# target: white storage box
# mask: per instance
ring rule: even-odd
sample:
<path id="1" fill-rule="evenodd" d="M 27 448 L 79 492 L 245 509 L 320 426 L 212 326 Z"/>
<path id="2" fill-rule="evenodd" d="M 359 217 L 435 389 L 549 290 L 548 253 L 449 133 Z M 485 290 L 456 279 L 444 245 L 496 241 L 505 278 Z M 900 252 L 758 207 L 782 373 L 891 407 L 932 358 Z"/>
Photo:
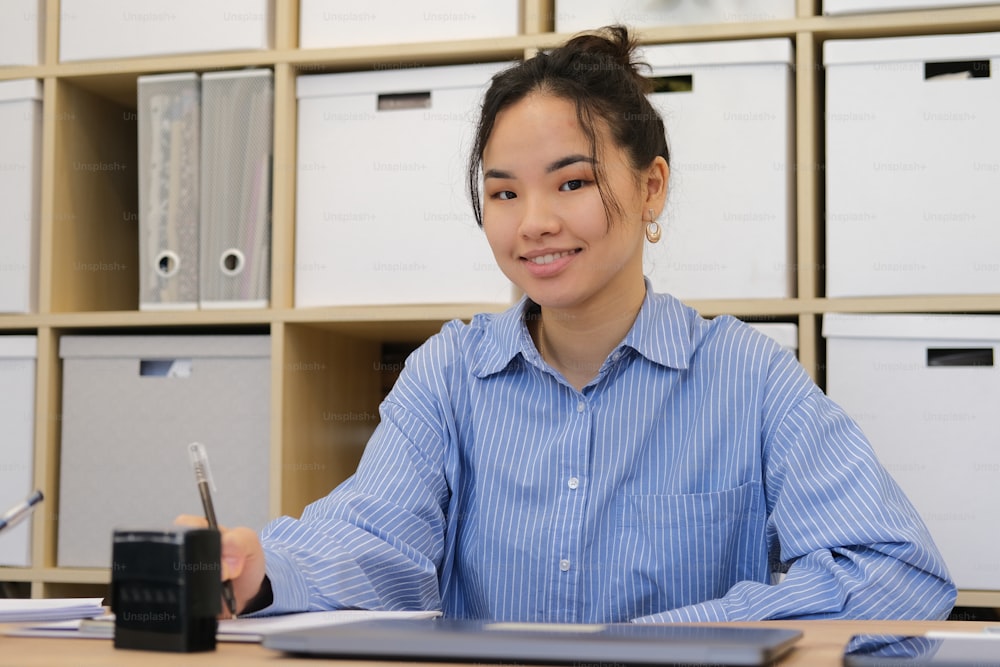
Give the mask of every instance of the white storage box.
<path id="1" fill-rule="evenodd" d="M 987 315 L 863 315 L 829 314 L 824 317 L 823 333 L 827 340 L 827 393 L 862 426 L 883 463 L 908 495 L 928 525 L 960 589 L 1000 590 L 1000 531 L 996 531 L 996 508 L 1000 506 L 1000 411 L 996 410 L 1000 387 L 1000 371 L 997 366 L 1000 349 L 1000 317 Z"/>
<path id="2" fill-rule="evenodd" d="M 477 226 L 467 192 L 466 164 L 481 98 L 492 75 L 509 63 L 307 76 L 298 77 L 298 153 L 295 306 L 434 303 L 511 303 L 512 288 L 497 266 L 482 229 Z"/>
<path id="3" fill-rule="evenodd" d="M 555 0 L 555 27 L 557 32 L 574 32 L 592 29 L 615 23 L 621 23 L 639 28 L 687 24 L 736 23 L 790 19 L 796 16 L 796 0 L 715 0 L 708 2 L 697 0 L 683 0 L 667 2 L 653 2 L 646 0 Z"/>
<path id="4" fill-rule="evenodd" d="M 953 8 L 971 6 L 979 6 L 996 4 L 996 0 L 823 0 L 823 14 L 830 15 L 860 13 L 870 13 L 888 11 L 919 10 L 942 8 Z"/>
<path id="5" fill-rule="evenodd" d="M 57 565 L 77 567 L 110 567 L 112 535 L 114 528 L 159 528 L 169 526 L 177 514 L 203 514 L 187 447 L 196 440 L 206 447 L 217 492 L 213 498 L 220 524 L 261 528 L 268 519 L 270 479 L 270 340 L 268 336 L 64 336 L 59 343 L 63 364 L 63 401 Z"/>
<path id="6" fill-rule="evenodd" d="M 521 3 L 517 0 L 414 0 L 404 3 L 397 0 L 301 0 L 299 43 L 300 48 L 316 48 L 490 38 L 518 35 L 520 25 L 519 8 Z"/>
<path id="7" fill-rule="evenodd" d="M 666 206 L 659 220 L 665 232 L 660 243 L 647 246 L 645 270 L 654 287 L 683 299 L 740 298 L 781 298 L 794 296 L 794 173 L 792 47 L 788 39 L 650 46 L 642 51 L 660 88 L 673 85 L 679 92 L 654 92 L 650 98 L 664 120 L 671 156 L 671 169 Z"/>
<path id="8" fill-rule="evenodd" d="M 0 441 L 0 514 L 22 501 L 32 492 L 33 483 L 36 351 L 36 336 L 0 335 L 0 421 L 3 425 L 3 437 Z M 31 522 L 29 518 L 0 536 L 0 566 L 16 566 L 25 567 L 31 565 Z"/>
<path id="9" fill-rule="evenodd" d="M 37 306 L 37 266 L 39 246 L 41 125 L 42 121 L 42 87 L 39 81 L 32 79 L 0 81 L 0 195 L 4 212 L 0 219 L 0 268 L 0 312 L 33 312 Z"/>
<path id="10" fill-rule="evenodd" d="M 829 41 L 823 46 L 826 69 L 826 272 L 828 297 L 1000 293 L 1000 225 L 996 214 L 1000 207 L 1000 127 L 996 122 L 1000 99 L 1000 33 Z"/>
<path id="11" fill-rule="evenodd" d="M 273 27 L 273 0 L 100 0 L 61 0 L 59 57 L 62 62 L 175 54 L 267 49 L 271 47 Z"/>
<path id="12" fill-rule="evenodd" d="M 43 58 L 44 0 L 3 0 L 0 4 L 0 66 L 27 66 L 40 64 Z"/>

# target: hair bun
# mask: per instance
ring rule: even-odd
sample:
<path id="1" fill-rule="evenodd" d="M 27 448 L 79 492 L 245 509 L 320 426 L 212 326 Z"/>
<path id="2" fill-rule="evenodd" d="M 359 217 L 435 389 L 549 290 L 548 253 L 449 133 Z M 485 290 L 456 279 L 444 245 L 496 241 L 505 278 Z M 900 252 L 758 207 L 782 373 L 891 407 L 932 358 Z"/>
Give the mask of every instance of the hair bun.
<path id="1" fill-rule="evenodd" d="M 636 59 L 637 39 L 625 25 L 616 24 L 578 35 L 569 40 L 563 47 L 567 55 L 571 55 L 580 62 L 581 66 L 591 65 L 597 68 L 609 69 L 613 67 L 628 71 L 642 90 L 649 92 L 649 82 L 639 71 L 641 67 L 645 67 L 645 63 Z"/>

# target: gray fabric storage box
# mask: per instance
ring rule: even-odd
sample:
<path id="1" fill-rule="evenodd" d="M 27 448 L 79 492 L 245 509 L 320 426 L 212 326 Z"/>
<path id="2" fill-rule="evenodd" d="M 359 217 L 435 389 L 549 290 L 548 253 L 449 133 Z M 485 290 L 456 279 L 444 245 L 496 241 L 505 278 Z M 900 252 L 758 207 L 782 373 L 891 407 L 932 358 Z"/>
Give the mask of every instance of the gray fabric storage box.
<path id="1" fill-rule="evenodd" d="M 188 445 L 196 440 L 206 447 L 215 484 L 214 503 L 220 525 L 260 527 L 267 521 L 270 483 L 269 456 L 270 419 L 270 336 L 64 336 L 59 343 L 63 363 L 63 403 L 57 564 L 61 567 L 110 567 L 113 528 L 159 528 L 168 526 L 181 513 L 204 514 L 188 454 Z"/>

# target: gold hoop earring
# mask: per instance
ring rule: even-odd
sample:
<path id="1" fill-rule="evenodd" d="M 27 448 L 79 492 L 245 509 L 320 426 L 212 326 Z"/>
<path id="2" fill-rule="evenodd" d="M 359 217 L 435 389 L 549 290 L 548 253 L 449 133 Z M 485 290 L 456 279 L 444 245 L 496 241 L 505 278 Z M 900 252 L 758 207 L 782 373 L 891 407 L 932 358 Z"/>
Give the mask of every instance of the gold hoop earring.
<path id="1" fill-rule="evenodd" d="M 645 234 L 648 241 L 653 244 L 657 243 L 661 239 L 662 233 L 662 229 L 660 225 L 656 220 L 652 209 L 649 209 L 650 221 L 646 224 Z"/>

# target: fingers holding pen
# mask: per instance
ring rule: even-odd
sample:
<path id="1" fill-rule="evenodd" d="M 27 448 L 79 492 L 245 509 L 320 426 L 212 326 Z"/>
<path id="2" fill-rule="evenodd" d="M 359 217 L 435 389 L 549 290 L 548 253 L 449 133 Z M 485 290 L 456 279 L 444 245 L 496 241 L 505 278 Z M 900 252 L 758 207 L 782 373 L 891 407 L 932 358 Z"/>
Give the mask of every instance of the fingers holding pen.
<path id="1" fill-rule="evenodd" d="M 233 532 L 223 526 L 218 526 L 220 537 L 220 561 L 221 569 L 220 578 L 225 585 L 242 572 L 243 566 L 240 558 L 234 557 L 232 547 L 227 554 L 227 533 Z M 209 529 L 210 525 L 206 518 L 202 516 L 183 514 L 174 518 L 174 525 L 195 529 Z M 231 616 L 225 593 L 223 599 L 223 611 L 219 618 L 227 618 Z M 237 599 L 236 613 L 241 608 Z"/>
<path id="2" fill-rule="evenodd" d="M 263 548 L 256 531 L 246 527 L 237 527 L 229 530 L 224 530 L 222 536 L 222 561 L 223 577 L 232 581 L 237 610 L 242 610 L 251 599 L 260 591 L 265 575 L 265 560 Z"/>
<path id="3" fill-rule="evenodd" d="M 221 543 L 221 576 L 223 581 L 231 581 L 236 601 L 236 608 L 238 612 L 259 592 L 265 575 L 265 566 L 263 549 L 256 531 L 246 527 L 237 527 L 230 529 L 220 525 Z M 191 515 L 180 515 L 174 521 L 175 525 L 193 528 L 208 528 L 208 522 L 203 516 Z"/>
<path id="4" fill-rule="evenodd" d="M 227 560 L 225 546 L 226 541 L 225 534 L 229 531 L 223 526 L 219 526 L 218 529 L 220 533 L 222 561 L 221 564 L 221 577 L 223 581 L 230 580 L 235 575 L 231 571 L 233 566 L 231 557 Z M 201 516 L 183 514 L 178 516 L 174 520 L 174 525 L 196 529 L 208 529 L 209 525 L 207 520 Z M 227 563 L 229 569 L 227 572 Z"/>

